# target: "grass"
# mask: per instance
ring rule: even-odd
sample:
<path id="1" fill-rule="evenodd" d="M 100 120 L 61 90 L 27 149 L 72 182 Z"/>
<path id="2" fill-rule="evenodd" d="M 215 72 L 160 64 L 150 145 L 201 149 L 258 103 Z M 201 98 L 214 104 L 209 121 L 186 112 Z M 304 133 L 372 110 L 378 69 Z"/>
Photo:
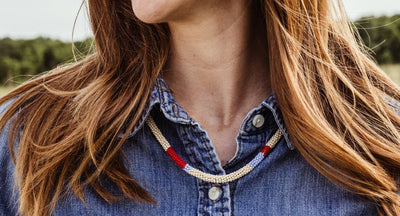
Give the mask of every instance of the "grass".
<path id="1" fill-rule="evenodd" d="M 11 91 L 11 90 L 15 88 L 15 86 L 0 86 L 0 97 L 4 96 L 6 94 Z"/>
<path id="2" fill-rule="evenodd" d="M 386 72 L 396 83 L 400 85 L 400 64 L 388 64 L 386 65 L 381 65 L 382 70 Z M 14 88 L 16 87 L 14 86 L 0 86 L 0 97 L 6 94 Z"/>
<path id="3" fill-rule="evenodd" d="M 386 65 L 382 65 L 380 66 L 382 70 L 386 72 L 389 76 L 394 81 L 399 85 L 400 85 L 400 64 L 390 64 Z"/>

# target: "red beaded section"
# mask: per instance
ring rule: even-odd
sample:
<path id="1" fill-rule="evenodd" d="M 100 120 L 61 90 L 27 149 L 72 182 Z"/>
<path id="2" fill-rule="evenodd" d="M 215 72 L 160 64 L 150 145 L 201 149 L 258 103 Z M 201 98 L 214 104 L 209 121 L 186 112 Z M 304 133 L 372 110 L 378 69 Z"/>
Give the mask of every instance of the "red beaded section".
<path id="1" fill-rule="evenodd" d="M 271 147 L 266 145 L 261 151 L 263 154 L 265 158 L 266 156 L 269 152 L 271 149 Z"/>
<path id="2" fill-rule="evenodd" d="M 172 148 L 173 147 L 169 147 L 166 152 L 167 152 L 167 153 L 170 157 L 180 168 L 184 169 L 184 167 L 185 167 L 187 163 L 179 156 L 177 154 Z"/>

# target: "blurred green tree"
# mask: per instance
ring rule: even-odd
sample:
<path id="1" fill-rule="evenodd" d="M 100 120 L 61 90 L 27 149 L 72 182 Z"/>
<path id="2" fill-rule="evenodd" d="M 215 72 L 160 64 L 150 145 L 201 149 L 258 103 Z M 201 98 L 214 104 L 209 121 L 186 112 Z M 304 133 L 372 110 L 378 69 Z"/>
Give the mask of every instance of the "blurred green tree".
<path id="1" fill-rule="evenodd" d="M 364 44 L 371 49 L 373 55 L 379 64 L 385 64 L 400 63 L 400 15 L 389 16 L 371 17 L 364 17 L 357 20 L 354 23 Z"/>
<path id="2" fill-rule="evenodd" d="M 39 37 L 31 40 L 15 40 L 8 38 L 0 39 L 0 84 L 10 84 L 12 85 L 24 81 L 37 74 L 50 70 L 58 65 L 74 61 L 73 60 L 72 44 L 57 40 Z M 83 41 L 75 42 L 75 47 L 78 59 L 82 58 L 90 52 L 90 48 L 92 41 L 90 38 Z"/>

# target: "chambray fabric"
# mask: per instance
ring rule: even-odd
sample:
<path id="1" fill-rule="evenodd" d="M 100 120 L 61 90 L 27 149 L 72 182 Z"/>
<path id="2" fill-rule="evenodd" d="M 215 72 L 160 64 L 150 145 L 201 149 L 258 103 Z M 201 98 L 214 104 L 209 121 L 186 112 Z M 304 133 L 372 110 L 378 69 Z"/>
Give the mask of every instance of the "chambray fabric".
<path id="1" fill-rule="evenodd" d="M 285 129 L 277 102 L 273 94 L 248 113 L 241 126 L 237 138 L 237 153 L 226 165 L 222 166 L 215 152 L 207 133 L 174 99 L 165 82 L 159 77 L 150 96 L 148 105 L 139 122 L 131 133 L 123 147 L 126 157 L 125 164 L 131 174 L 157 201 L 157 205 L 133 202 L 128 199 L 108 203 L 103 200 L 90 188 L 85 189 L 86 203 L 81 202 L 76 196 L 70 194 L 60 200 L 53 214 L 61 216 L 94 215 L 129 215 L 140 216 L 163 215 L 174 216 L 189 215 L 210 215 L 214 216 L 241 215 L 269 215 L 273 216 L 298 215 L 329 216 L 333 215 L 348 216 L 359 216 L 378 215 L 374 204 L 356 195 L 350 193 L 333 184 L 320 174 L 305 161 L 291 143 Z M 151 133 L 145 122 L 148 115 L 152 115 L 161 131 L 179 155 L 192 166 L 208 173 L 220 175 L 230 173 L 240 168 L 250 161 L 260 150 L 268 139 L 279 127 L 285 135 L 267 157 L 249 174 L 233 182 L 224 184 L 214 184 L 202 181 L 187 174 L 172 161 Z M 16 215 L 18 194 L 13 192 L 13 176 L 14 168 L 9 154 L 6 128 L 0 135 L 0 215 Z M 103 179 L 101 184 L 114 194 L 120 195 L 118 188 L 107 179 Z M 263 115 L 266 120 L 261 128 L 253 127 L 252 120 L 258 114 Z M 211 200 L 208 194 L 211 187 L 217 187 L 222 191 L 217 200 Z M 5 110 L 8 105 L 4 105 L 1 110 Z"/>

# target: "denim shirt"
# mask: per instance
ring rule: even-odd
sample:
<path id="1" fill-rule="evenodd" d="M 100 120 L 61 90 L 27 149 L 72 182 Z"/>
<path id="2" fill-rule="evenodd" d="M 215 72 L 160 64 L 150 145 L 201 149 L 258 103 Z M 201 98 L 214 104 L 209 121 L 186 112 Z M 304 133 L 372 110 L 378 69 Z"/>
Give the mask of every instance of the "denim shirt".
<path id="1" fill-rule="evenodd" d="M 60 200 L 53 214 L 61 216 L 90 215 L 133 215 L 138 216 L 161 215 L 181 216 L 202 215 L 222 216 L 235 215 L 269 215 L 273 216 L 292 215 L 304 216 L 309 215 L 327 216 L 336 215 L 344 216 L 377 215 L 375 204 L 357 195 L 352 194 L 332 183 L 308 164 L 290 142 L 276 99 L 272 94 L 257 107 L 250 111 L 243 121 L 237 136 L 237 152 L 227 164 L 222 165 L 205 130 L 175 101 L 165 82 L 158 77 L 146 108 L 139 122 L 131 133 L 122 149 L 127 157 L 125 164 L 131 174 L 153 197 L 158 204 L 139 203 L 126 199 L 109 203 L 103 200 L 90 188 L 85 188 L 86 203 L 81 202 L 75 195 L 70 194 Z M 247 164 L 263 147 L 272 134 L 279 129 L 283 132 L 283 136 L 267 157 L 250 173 L 230 183 L 216 184 L 203 181 L 188 174 L 175 164 L 156 140 L 144 121 L 151 115 L 163 134 L 180 157 L 194 167 L 210 174 L 220 175 L 232 173 Z M 0 215 L 16 215 L 18 195 L 13 196 L 13 178 L 14 166 L 11 161 L 8 148 L 6 128 L 2 133 L 0 139 Z M 103 181 L 103 186 L 116 195 L 121 194 L 116 186 L 108 181 Z M 260 114 L 266 119 L 262 125 L 253 126 L 253 119 Z"/>

